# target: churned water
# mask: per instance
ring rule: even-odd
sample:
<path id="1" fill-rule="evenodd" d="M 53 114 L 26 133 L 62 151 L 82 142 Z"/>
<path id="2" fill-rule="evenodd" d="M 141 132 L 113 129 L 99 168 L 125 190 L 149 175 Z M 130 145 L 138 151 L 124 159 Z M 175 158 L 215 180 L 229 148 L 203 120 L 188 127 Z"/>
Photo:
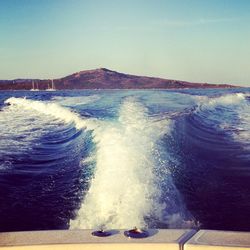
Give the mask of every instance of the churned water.
<path id="1" fill-rule="evenodd" d="M 170 91 L 164 90 L 104 90 L 37 92 L 18 91 L 0 92 L 0 231 L 36 230 L 43 229 L 73 229 L 78 228 L 89 229 L 106 228 L 110 229 L 140 227 L 165 228 L 190 228 L 197 227 L 209 229 L 250 230 L 248 220 L 250 213 L 250 89 L 205 90 L 199 89 Z"/>

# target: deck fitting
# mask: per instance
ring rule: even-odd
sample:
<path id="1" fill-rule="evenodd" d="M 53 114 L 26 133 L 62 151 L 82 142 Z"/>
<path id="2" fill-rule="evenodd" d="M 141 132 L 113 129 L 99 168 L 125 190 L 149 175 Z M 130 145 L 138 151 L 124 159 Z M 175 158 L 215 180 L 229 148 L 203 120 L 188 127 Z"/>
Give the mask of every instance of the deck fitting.
<path id="1" fill-rule="evenodd" d="M 145 238 L 149 236 L 149 235 L 148 231 L 141 229 L 139 229 L 135 227 L 135 228 L 124 232 L 124 234 L 126 237 L 135 238 Z"/>
<path id="2" fill-rule="evenodd" d="M 94 236 L 101 237 L 107 237 L 112 235 L 113 234 L 109 231 L 100 230 L 92 232 L 93 237 Z"/>

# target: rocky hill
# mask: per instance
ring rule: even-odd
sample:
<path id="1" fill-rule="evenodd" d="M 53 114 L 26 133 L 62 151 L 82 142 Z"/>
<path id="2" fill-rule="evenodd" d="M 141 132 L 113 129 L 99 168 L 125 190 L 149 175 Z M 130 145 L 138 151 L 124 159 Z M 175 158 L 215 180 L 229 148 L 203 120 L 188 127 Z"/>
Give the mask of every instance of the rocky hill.
<path id="1" fill-rule="evenodd" d="M 165 89 L 188 88 L 232 88 L 236 86 L 225 84 L 218 84 L 198 83 L 194 83 L 185 81 L 175 80 L 166 79 L 153 77 L 139 76 L 121 73 L 104 68 L 98 69 L 81 71 L 65 77 L 56 79 L 53 79 L 55 88 L 59 90 L 70 89 Z M 51 87 L 51 80 L 49 79 L 44 80 L 36 79 L 16 79 L 14 80 L 0 80 L 0 90 L 30 90 L 32 87 L 32 80 L 34 83 L 36 89 L 38 85 L 38 87 L 41 91 Z"/>

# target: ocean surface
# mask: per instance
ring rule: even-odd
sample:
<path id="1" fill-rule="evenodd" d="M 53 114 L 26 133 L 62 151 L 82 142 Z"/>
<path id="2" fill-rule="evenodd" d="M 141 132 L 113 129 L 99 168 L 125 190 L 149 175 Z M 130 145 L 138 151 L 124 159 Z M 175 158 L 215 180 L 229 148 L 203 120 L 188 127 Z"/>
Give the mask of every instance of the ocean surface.
<path id="1" fill-rule="evenodd" d="M 232 89 L 150 90 L 104 90 L 64 91 L 18 91 L 0 92 L 0 231 L 39 230 L 48 229 L 96 229 L 100 228 L 113 229 L 140 227 L 161 228 L 198 228 L 232 230 L 250 230 L 250 88 Z"/>

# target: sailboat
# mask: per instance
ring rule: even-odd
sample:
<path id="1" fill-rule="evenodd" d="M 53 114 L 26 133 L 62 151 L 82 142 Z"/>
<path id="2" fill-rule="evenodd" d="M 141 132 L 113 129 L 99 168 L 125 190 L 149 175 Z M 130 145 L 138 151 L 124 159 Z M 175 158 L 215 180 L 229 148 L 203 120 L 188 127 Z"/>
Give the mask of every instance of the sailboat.
<path id="1" fill-rule="evenodd" d="M 48 84 L 48 89 L 47 87 L 46 91 L 55 91 L 56 90 L 55 87 L 53 79 L 51 81 L 51 88 L 49 82 Z"/>
<path id="2" fill-rule="evenodd" d="M 39 91 L 38 87 L 38 83 L 36 83 L 37 87 L 36 89 L 35 86 L 34 80 L 32 80 L 32 89 L 29 91 Z"/>

